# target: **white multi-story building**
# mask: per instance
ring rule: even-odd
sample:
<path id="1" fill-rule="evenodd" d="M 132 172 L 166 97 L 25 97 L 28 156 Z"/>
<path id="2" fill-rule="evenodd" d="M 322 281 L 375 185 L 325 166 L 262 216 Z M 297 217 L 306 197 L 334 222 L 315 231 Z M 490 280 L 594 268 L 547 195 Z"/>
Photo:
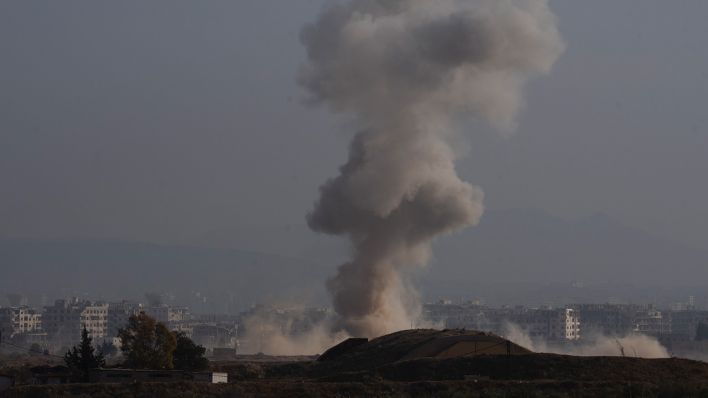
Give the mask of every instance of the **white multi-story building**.
<path id="1" fill-rule="evenodd" d="M 513 313 L 508 316 L 508 321 L 517 325 L 532 338 L 538 338 L 550 340 L 576 340 L 580 339 L 580 319 L 577 313 L 573 309 L 567 308 L 561 309 L 527 310 L 521 312 Z"/>
<path id="2" fill-rule="evenodd" d="M 104 338 L 108 337 L 109 331 L 108 325 L 109 311 L 109 304 L 104 303 L 102 304 L 95 304 L 84 307 L 80 315 L 81 321 L 81 329 L 85 328 L 91 337 L 95 339 Z"/>
<path id="3" fill-rule="evenodd" d="M 42 331 L 42 320 L 43 318 L 41 313 L 29 307 L 11 307 L 9 308 L 0 308 L 0 332 L 2 332 L 4 336 L 9 337 L 20 334 L 38 333 Z"/>
<path id="4" fill-rule="evenodd" d="M 36 310 L 29 308 L 25 307 L 23 308 L 19 308 L 15 310 L 15 324 L 16 330 L 20 333 L 34 333 L 42 331 L 42 314 Z"/>
<path id="5" fill-rule="evenodd" d="M 568 340 L 579 340 L 581 337 L 581 320 L 578 313 L 574 310 L 569 308 L 566 308 L 561 310 L 557 324 L 560 328 L 558 329 L 557 338 Z"/>

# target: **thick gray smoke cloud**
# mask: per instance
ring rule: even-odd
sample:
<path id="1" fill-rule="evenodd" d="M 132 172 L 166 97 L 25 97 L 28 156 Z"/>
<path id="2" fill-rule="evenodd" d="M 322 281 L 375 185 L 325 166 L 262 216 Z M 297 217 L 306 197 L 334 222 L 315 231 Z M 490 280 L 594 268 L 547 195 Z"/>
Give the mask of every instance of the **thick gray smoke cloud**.
<path id="1" fill-rule="evenodd" d="M 354 115 L 361 129 L 351 144 L 349 158 L 337 177 L 321 186 L 321 196 L 307 219 L 311 229 L 325 233 L 348 236 L 353 245 L 353 259 L 339 268 L 338 274 L 327 283 L 343 326 L 351 334 L 373 336 L 409 326 L 417 311 L 417 296 L 402 276 L 406 268 L 424 265 L 429 259 L 431 242 L 435 237 L 477 223 L 483 211 L 481 191 L 458 178 L 454 168 L 455 152 L 450 145 L 454 116 L 468 112 L 505 132 L 515 129 L 515 117 L 522 104 L 521 91 L 526 80 L 531 76 L 547 73 L 564 48 L 555 24 L 555 18 L 544 0 L 353 0 L 328 6 L 314 23 L 303 28 L 302 40 L 307 49 L 308 60 L 301 71 L 300 82 L 312 95 L 313 101 L 328 104 L 334 112 Z"/>

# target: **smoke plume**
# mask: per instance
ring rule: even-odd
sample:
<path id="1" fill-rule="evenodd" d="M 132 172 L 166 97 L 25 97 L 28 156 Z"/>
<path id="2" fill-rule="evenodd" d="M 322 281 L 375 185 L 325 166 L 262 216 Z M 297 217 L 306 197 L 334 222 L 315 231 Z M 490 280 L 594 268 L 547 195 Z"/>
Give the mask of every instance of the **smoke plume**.
<path id="1" fill-rule="evenodd" d="M 316 103 L 325 103 L 335 112 L 354 116 L 361 129 L 351 143 L 348 161 L 340 169 L 340 174 L 320 187 L 320 197 L 308 218 L 309 226 L 316 231 L 349 237 L 353 247 L 353 259 L 339 267 L 338 274 L 327 283 L 343 328 L 353 335 L 373 336 L 410 326 L 418 307 L 417 293 L 405 280 L 405 269 L 423 265 L 429 260 L 431 242 L 436 237 L 477 223 L 483 211 L 482 191 L 457 177 L 454 165 L 456 154 L 450 144 L 455 116 L 472 114 L 505 133 L 515 128 L 515 117 L 522 104 L 521 90 L 528 77 L 547 73 L 564 48 L 552 14 L 544 0 L 353 0 L 326 7 L 315 23 L 305 26 L 300 36 L 309 56 L 298 79 Z"/>

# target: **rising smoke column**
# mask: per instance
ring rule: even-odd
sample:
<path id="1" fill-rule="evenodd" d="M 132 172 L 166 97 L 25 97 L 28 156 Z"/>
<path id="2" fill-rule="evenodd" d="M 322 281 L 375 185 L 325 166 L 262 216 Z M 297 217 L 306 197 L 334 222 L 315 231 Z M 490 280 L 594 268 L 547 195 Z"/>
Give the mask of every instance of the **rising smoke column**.
<path id="1" fill-rule="evenodd" d="M 301 36 L 308 58 L 298 79 L 316 102 L 328 104 L 333 112 L 353 115 L 362 129 L 351 142 L 348 161 L 340 169 L 340 174 L 320 187 L 321 195 L 308 217 L 308 225 L 316 231 L 349 237 L 353 247 L 353 259 L 339 267 L 338 274 L 327 283 L 344 329 L 354 335 L 374 336 L 410 326 L 417 309 L 416 291 L 407 285 L 402 275 L 407 268 L 423 265 L 430 259 L 431 242 L 435 237 L 477 223 L 483 211 L 481 190 L 459 179 L 454 168 L 455 152 L 450 144 L 455 116 L 468 112 L 504 132 L 515 129 L 515 116 L 522 104 L 521 91 L 526 80 L 531 76 L 547 73 L 564 48 L 554 18 L 545 0 L 353 0 L 326 7 L 315 22 L 304 27 Z"/>

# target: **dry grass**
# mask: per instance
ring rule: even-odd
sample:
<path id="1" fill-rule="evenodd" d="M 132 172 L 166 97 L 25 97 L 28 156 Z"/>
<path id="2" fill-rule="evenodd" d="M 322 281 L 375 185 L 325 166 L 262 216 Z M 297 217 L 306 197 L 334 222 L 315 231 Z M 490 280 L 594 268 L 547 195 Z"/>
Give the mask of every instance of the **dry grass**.
<path id="1" fill-rule="evenodd" d="M 401 359 L 418 347 L 430 342 L 431 337 L 448 335 L 424 331 L 398 334 L 375 340 L 327 361 L 288 360 L 289 358 L 242 357 L 238 360 L 211 363 L 214 371 L 228 372 L 230 383 L 221 385 L 182 382 L 168 383 L 141 383 L 117 385 L 97 384 L 81 384 L 54 386 L 19 386 L 0 396 L 16 398 L 43 397 L 167 397 L 174 398 L 211 397 L 278 397 L 282 396 L 351 397 L 377 396 L 382 397 L 594 397 L 708 397 L 708 363 L 682 359 L 649 359 L 610 357 L 580 357 L 549 354 L 533 354 L 513 356 L 485 355 L 470 357 Z M 19 372 L 26 372 L 26 367 L 13 368 Z"/>

